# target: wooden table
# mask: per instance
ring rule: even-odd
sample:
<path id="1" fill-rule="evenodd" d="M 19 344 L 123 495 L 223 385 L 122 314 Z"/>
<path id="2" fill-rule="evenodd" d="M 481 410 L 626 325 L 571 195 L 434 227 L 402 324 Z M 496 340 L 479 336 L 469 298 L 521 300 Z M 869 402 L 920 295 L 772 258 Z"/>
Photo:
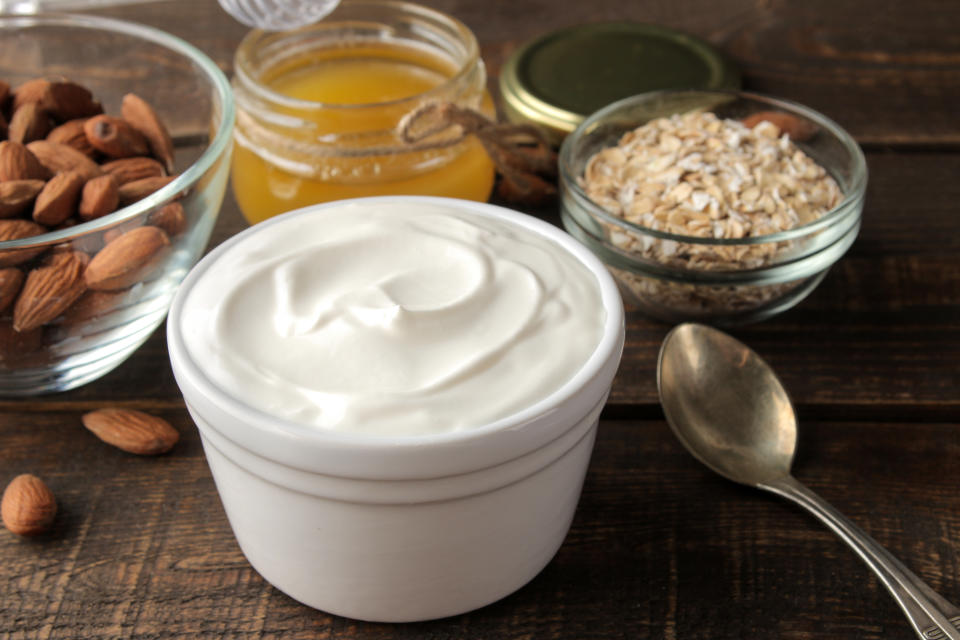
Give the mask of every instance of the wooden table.
<path id="1" fill-rule="evenodd" d="M 520 592 L 475 613 L 429 623 L 405 625 L 365 624 L 314 611 L 277 592 L 249 567 L 235 542 L 217 497 L 197 436 L 169 369 L 164 336 L 159 330 L 130 360 L 98 382 L 62 395 L 0 402 L 0 481 L 29 471 L 46 478 L 62 508 L 52 534 L 26 541 L 0 530 L 0 638 L 517 638 L 529 639 L 648 638 L 910 638 L 911 632 L 895 603 L 855 556 L 814 520 L 787 503 L 714 477 L 680 448 L 663 420 L 656 395 L 654 368 L 657 348 L 669 327 L 630 313 L 625 355 L 606 410 L 577 516 L 566 542 L 552 563 Z M 871 177 L 859 240 L 808 300 L 778 318 L 733 331 L 774 365 L 797 404 L 802 429 L 796 475 L 865 528 L 945 597 L 960 603 L 960 171 L 960 4 L 928 0 L 884 3 L 828 0 L 549 1 L 431 0 L 427 3 L 458 16 L 476 32 L 492 76 L 516 45 L 551 28 L 592 20 L 637 19 L 684 29 L 715 43 L 742 67 L 747 88 L 798 100 L 827 114 L 851 131 L 865 149 Z M 232 52 L 244 32 L 212 1 L 180 0 L 106 8 L 98 12 L 155 25 L 197 44 L 229 72 Z M 171 455 L 137 458 L 105 446 L 80 426 L 81 413 L 107 404 L 141 408 L 170 419 L 183 438 Z M 229 196 L 212 242 L 216 244 L 245 226 Z"/>

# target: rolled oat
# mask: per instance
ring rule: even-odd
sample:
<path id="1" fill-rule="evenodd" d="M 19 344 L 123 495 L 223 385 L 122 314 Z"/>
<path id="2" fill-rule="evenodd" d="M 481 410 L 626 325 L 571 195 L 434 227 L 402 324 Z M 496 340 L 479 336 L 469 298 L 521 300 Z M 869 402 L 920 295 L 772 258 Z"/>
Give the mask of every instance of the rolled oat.
<path id="1" fill-rule="evenodd" d="M 791 248 L 789 242 L 753 242 L 746 240 L 785 231 L 820 218 L 839 203 L 843 196 L 835 180 L 772 122 L 763 120 L 750 129 L 740 121 L 719 118 L 711 112 L 693 112 L 657 119 L 623 135 L 617 145 L 597 152 L 588 162 L 580 184 L 589 197 L 608 212 L 640 227 L 693 238 L 745 239 L 744 243 L 712 244 L 665 239 L 611 224 L 606 224 L 609 242 L 633 256 L 672 267 L 696 271 L 734 271 L 774 265 Z M 622 271 L 621 280 L 639 298 L 661 297 L 656 303 L 697 312 L 734 311 L 755 307 L 783 294 L 789 283 L 765 286 L 734 286 L 712 287 L 672 283 Z"/>

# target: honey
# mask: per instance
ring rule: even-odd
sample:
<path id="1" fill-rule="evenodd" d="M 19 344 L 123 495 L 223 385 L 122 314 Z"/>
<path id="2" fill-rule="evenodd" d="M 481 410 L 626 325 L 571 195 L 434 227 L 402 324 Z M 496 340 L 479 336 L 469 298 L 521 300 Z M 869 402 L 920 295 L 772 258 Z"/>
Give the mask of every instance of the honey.
<path id="1" fill-rule="evenodd" d="M 494 168 L 479 142 L 471 136 L 452 143 L 442 138 L 414 147 L 399 138 L 397 127 L 403 117 L 430 100 L 447 101 L 492 114 L 492 103 L 485 89 L 485 76 L 472 35 L 464 26 L 439 13 L 416 7 L 433 15 L 446 28 L 456 27 L 460 44 L 451 49 L 438 50 L 437 39 L 390 30 L 391 38 L 383 39 L 384 30 L 371 30 L 379 35 L 357 34 L 352 26 L 338 26 L 336 13 L 315 28 L 286 35 L 253 32 L 238 51 L 236 88 L 238 116 L 232 174 L 233 191 L 242 212 L 251 223 L 310 204 L 348 198 L 382 195 L 431 195 L 486 201 L 494 183 Z M 366 5 L 385 11 L 409 10 L 410 5 L 371 2 Z M 352 2 L 337 11 L 364 6 Z M 381 14 L 381 20 L 396 19 Z"/>

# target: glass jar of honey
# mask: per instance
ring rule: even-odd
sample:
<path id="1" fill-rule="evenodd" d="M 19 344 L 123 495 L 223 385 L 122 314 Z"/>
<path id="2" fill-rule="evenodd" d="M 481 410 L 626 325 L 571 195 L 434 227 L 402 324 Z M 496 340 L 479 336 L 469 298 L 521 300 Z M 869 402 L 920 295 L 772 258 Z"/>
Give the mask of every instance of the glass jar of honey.
<path id="1" fill-rule="evenodd" d="M 432 195 L 486 201 L 494 182 L 494 167 L 479 142 L 472 136 L 459 138 L 440 135 L 411 144 L 400 134 L 400 121 L 426 104 L 447 102 L 493 115 L 492 102 L 486 90 L 486 76 L 475 37 L 466 26 L 454 18 L 417 4 L 384 0 L 347 0 L 322 22 L 290 32 L 251 31 L 236 52 L 234 87 L 237 109 L 232 177 L 233 192 L 243 214 L 252 223 L 313 203 L 372 195 Z"/>

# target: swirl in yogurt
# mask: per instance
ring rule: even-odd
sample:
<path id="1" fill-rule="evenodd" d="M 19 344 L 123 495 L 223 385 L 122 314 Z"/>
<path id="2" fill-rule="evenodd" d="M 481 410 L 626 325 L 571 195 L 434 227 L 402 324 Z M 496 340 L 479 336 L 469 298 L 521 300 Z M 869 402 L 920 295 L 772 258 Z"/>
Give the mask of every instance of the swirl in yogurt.
<path id="1" fill-rule="evenodd" d="M 275 221 L 231 246 L 210 267 L 188 296 L 183 315 L 184 336 L 190 356 L 202 363 L 214 381 L 246 403 L 274 415 L 321 428 L 393 436 L 415 435 L 469 429 L 510 415 L 550 395 L 579 370 L 600 342 L 605 316 L 596 278 L 575 256 L 547 238 L 506 220 L 462 212 L 452 207 L 381 201 L 376 204 L 353 202 Z"/>

